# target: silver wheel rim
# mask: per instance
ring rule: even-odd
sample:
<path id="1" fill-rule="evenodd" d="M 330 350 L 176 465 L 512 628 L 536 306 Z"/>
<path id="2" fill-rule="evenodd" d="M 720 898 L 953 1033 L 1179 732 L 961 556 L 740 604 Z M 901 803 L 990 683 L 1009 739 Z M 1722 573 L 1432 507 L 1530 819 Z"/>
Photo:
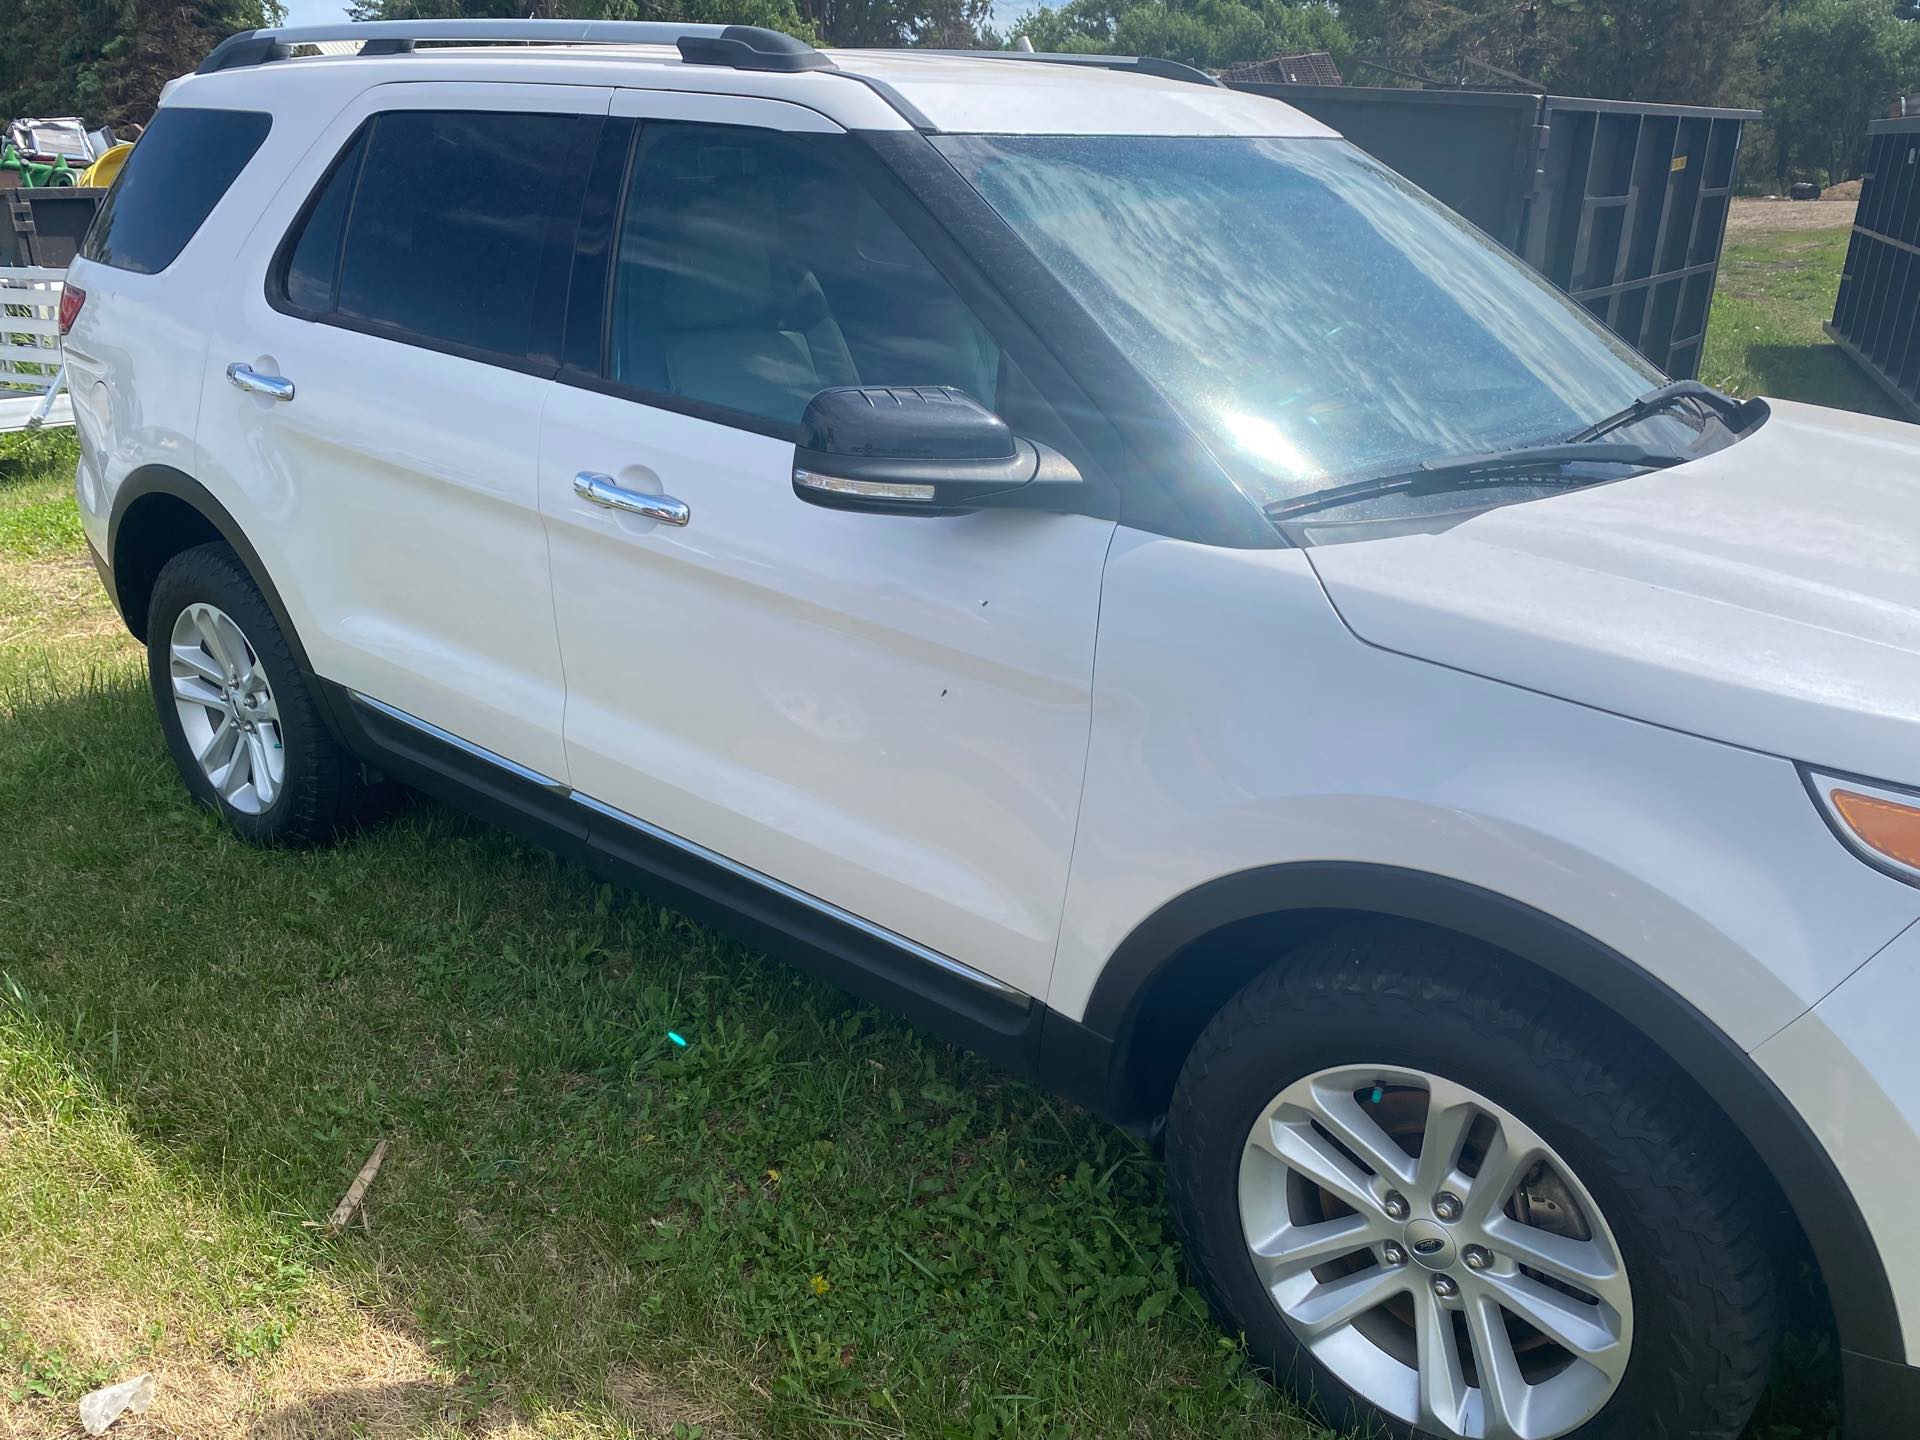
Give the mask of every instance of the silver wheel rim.
<path id="1" fill-rule="evenodd" d="M 1349 1388 L 1387 1414 L 1434 1434 L 1472 1440 L 1552 1440 L 1577 1428 L 1605 1407 L 1625 1373 L 1632 1340 L 1632 1293 L 1617 1242 L 1589 1192 L 1546 1142 L 1511 1113 L 1464 1086 L 1405 1067 L 1361 1065 L 1326 1070 L 1294 1082 L 1265 1108 L 1246 1139 L 1238 1185 L 1243 1230 L 1257 1274 L 1297 1340 Z"/>
<path id="2" fill-rule="evenodd" d="M 258 815 L 271 807 L 284 786 L 285 756 L 280 718 L 268 674 L 242 630 L 221 610 L 209 604 L 192 604 L 178 615 L 170 638 L 169 677 L 179 719 L 188 747 L 217 795 L 235 810 Z"/>

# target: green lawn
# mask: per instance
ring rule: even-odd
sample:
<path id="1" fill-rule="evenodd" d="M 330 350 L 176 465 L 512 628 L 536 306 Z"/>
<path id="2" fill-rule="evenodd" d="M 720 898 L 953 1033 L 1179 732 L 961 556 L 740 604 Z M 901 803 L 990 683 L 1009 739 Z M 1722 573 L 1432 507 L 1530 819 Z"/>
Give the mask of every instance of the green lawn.
<path id="1" fill-rule="evenodd" d="M 1821 324 L 1831 317 L 1851 230 L 1841 228 L 1799 229 L 1734 238 L 1724 252 L 1700 374 L 1702 380 L 1740 395 L 1769 395 L 1904 419 L 1888 397 L 1825 336 Z"/>
<path id="2" fill-rule="evenodd" d="M 957 1436 L 1312 1437 L 1320 1433 L 1255 1376 L 1188 1287 L 1164 1217 L 1160 1166 L 1144 1147 L 978 1062 L 487 828 L 421 805 L 339 849 L 299 854 L 249 851 L 185 801 L 153 726 L 138 651 L 117 629 L 81 549 L 66 437 L 13 438 L 0 455 L 0 1437 L 72 1434 L 72 1403 L 87 1387 L 147 1367 L 160 1373 L 157 1408 L 126 1435 Z M 1733 250 L 1709 348 L 1707 378 L 1744 388 L 1875 406 L 1817 331 L 1840 253 L 1828 236 Z M 1798 1341 L 1755 1437 L 1820 1436 L 1832 1426 L 1828 1362 L 1812 1337 Z M 359 1224 L 334 1237 L 317 1229 L 378 1138 L 392 1142 Z"/>

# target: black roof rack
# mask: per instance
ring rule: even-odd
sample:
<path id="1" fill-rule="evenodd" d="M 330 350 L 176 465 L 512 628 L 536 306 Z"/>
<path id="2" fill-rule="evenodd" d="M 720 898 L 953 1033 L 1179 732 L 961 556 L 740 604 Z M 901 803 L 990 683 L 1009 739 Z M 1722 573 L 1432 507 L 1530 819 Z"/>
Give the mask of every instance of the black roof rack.
<path id="1" fill-rule="evenodd" d="M 1079 66 L 1137 73 L 1164 79 L 1220 87 L 1222 82 L 1204 70 L 1180 62 L 1157 58 L 1091 53 L 1045 52 L 978 49 L 912 49 L 885 53 L 918 54 Z"/>
<path id="2" fill-rule="evenodd" d="M 300 45 L 349 41 L 361 43 L 361 55 L 409 53 L 422 43 L 467 42 L 516 42 L 536 44 L 648 44 L 677 46 L 685 63 L 753 70 L 792 72 L 835 68 L 828 57 L 794 36 L 756 26 L 659 22 L 477 19 L 469 20 L 376 21 L 242 31 L 221 42 L 198 67 L 197 74 L 243 68 L 290 58 Z"/>

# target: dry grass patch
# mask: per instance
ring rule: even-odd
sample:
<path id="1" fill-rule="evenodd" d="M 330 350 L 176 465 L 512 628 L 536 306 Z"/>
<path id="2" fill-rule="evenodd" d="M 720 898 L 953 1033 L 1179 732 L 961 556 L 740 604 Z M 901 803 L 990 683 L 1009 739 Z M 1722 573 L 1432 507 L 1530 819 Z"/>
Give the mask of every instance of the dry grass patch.
<path id="1" fill-rule="evenodd" d="M 670 1382 L 644 1367 L 630 1366 L 615 1370 L 607 1377 L 606 1392 L 616 1414 L 643 1437 L 671 1437 L 678 1427 L 682 1433 L 697 1429 L 703 1440 L 744 1440 L 757 1432 L 711 1397 L 705 1397 L 682 1385 Z"/>
<path id="2" fill-rule="evenodd" d="M 107 601 L 98 576 L 85 557 L 66 555 L 27 561 L 0 553 L 0 648 L 27 644 L 69 646 L 77 643 L 118 655 L 135 656 L 138 648 Z"/>
<path id="3" fill-rule="evenodd" d="M 1736 198 L 1732 202 L 1727 225 L 1728 239 L 1734 241 L 1785 231 L 1848 229 L 1853 224 L 1857 202 L 1852 200 L 1836 200 L 1829 202 L 1802 202 L 1748 198 Z"/>
<path id="4" fill-rule="evenodd" d="M 267 1360 L 231 1360 L 210 1356 L 199 1345 L 152 1340 L 154 1326 L 109 1297 L 41 1294 L 28 1294 L 24 1308 L 38 1313 L 32 1330 L 81 1364 L 104 1367 L 114 1381 L 148 1370 L 157 1378 L 154 1405 L 143 1417 L 128 1416 L 113 1428 L 116 1436 L 178 1437 L 182 1440 L 312 1440 L 316 1437 L 498 1436 L 506 1440 L 537 1433 L 497 1406 L 476 1413 L 469 1390 L 440 1371 L 418 1338 L 356 1316 L 298 1337 Z M 0 1401 L 0 1437 L 39 1440 L 80 1435 L 75 1395 Z"/>

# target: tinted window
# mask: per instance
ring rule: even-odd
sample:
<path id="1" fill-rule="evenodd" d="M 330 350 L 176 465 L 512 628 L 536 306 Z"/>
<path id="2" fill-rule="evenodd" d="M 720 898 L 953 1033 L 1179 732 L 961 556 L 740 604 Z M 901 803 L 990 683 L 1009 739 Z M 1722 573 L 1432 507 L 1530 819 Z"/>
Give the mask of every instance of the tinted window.
<path id="1" fill-rule="evenodd" d="M 348 211 L 336 302 L 338 314 L 413 338 L 515 357 L 529 352 L 542 257 L 549 242 L 570 247 L 582 183 L 580 173 L 601 122 L 600 117 L 542 114 L 393 112 L 378 116 L 367 139 L 358 184 Z M 316 236 L 315 265 L 324 258 L 324 240 Z"/>
<path id="2" fill-rule="evenodd" d="M 271 117 L 259 112 L 183 108 L 163 107 L 153 118 L 105 200 L 84 242 L 81 253 L 90 260 L 138 273 L 158 273 L 174 261 L 263 142 L 271 126 Z"/>
<path id="3" fill-rule="evenodd" d="M 284 277 L 285 297 L 297 308 L 313 312 L 329 312 L 334 306 L 342 234 L 348 205 L 359 176 L 359 163 L 364 150 L 364 131 L 356 137 L 335 164 L 316 199 L 311 204 L 298 239 L 290 252 Z"/>
<path id="4" fill-rule="evenodd" d="M 794 423 L 817 390 L 840 384 L 953 385 L 993 407 L 1002 372 L 1000 352 L 973 314 L 885 211 L 811 139 L 727 126 L 647 125 L 632 179 L 618 243 L 608 360 L 611 378 L 645 390 L 664 392 L 778 422 Z"/>

